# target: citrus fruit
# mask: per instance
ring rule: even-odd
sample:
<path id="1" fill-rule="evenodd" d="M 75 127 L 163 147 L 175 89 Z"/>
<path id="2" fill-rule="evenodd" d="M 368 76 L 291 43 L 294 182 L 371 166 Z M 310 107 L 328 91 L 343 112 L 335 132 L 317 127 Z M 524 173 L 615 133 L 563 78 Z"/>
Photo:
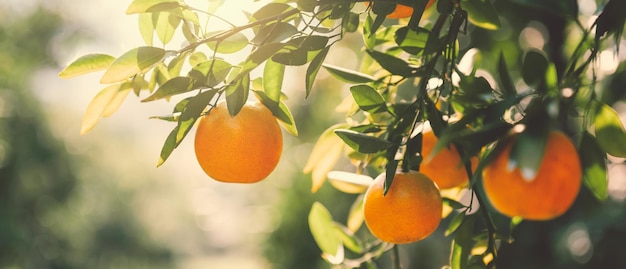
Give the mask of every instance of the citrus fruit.
<path id="1" fill-rule="evenodd" d="M 393 12 L 387 15 L 386 18 L 396 19 L 405 18 L 411 17 L 411 16 L 413 12 L 413 8 L 405 5 L 399 4 L 397 4 L 396 7 Z M 436 0 L 429 0 L 427 4 L 425 9 L 427 9 L 431 6 L 432 6 L 435 1 Z M 423 0 L 414 0 L 417 1 L 425 1 Z M 367 4 L 370 6 L 371 2 Z"/>
<path id="2" fill-rule="evenodd" d="M 582 171 L 579 156 L 575 147 L 568 137 L 560 131 L 552 130 L 548 135 L 543 157 L 534 178 L 530 179 L 524 178 L 518 166 L 511 170 L 509 155 L 518 135 L 512 135 L 505 140 L 503 148 L 494 159 L 483 171 L 483 183 L 486 194 L 494 207 L 503 214 L 510 217 L 519 217 L 530 220 L 548 220 L 560 216 L 570 208 L 576 198 L 580 188 L 582 179 Z"/>
<path id="3" fill-rule="evenodd" d="M 434 133 L 430 131 L 423 132 L 422 147 L 422 154 L 424 157 L 420 167 L 420 171 L 428 176 L 437 184 L 440 189 L 446 189 L 466 185 L 469 181 L 468 176 L 460 154 L 455 145 L 450 145 L 442 149 L 435 154 L 431 156 L 438 140 Z M 479 160 L 475 157 L 471 159 L 472 171 L 475 171 Z"/>
<path id="4" fill-rule="evenodd" d="M 271 111 L 260 103 L 246 103 L 237 115 L 231 116 L 225 102 L 220 102 L 206 115 L 201 117 L 198 124 L 194 144 L 196 157 L 204 172 L 213 179 L 224 182 L 243 183 L 254 183 L 266 178 L 274 169 L 278 163 L 282 152 L 282 135 L 281 130 Z"/>
<path id="5" fill-rule="evenodd" d="M 378 238 L 389 243 L 402 244 L 414 242 L 424 239 L 435 231 L 441 221 L 442 207 L 442 200 L 439 189 L 425 174 L 414 171 L 396 173 L 388 193 L 383 197 L 385 173 L 378 176 L 368 188 L 366 192 L 363 205 L 365 222 L 370 231 Z"/>

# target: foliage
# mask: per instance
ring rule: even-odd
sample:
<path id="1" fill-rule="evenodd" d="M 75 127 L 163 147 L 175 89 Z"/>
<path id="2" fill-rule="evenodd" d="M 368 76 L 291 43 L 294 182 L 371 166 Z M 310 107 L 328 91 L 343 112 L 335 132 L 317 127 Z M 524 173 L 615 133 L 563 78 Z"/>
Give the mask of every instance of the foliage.
<path id="1" fill-rule="evenodd" d="M 97 94 L 85 113 L 82 131 L 87 133 L 100 118 L 112 114 L 129 92 L 148 95 L 141 102 L 179 98 L 170 115 L 156 117 L 176 124 L 163 147 L 160 166 L 181 142 L 199 117 L 222 99 L 226 100 L 231 115 L 237 114 L 252 93 L 268 108 L 290 133 L 297 134 L 296 121 L 284 101 L 287 93 L 281 91 L 286 69 L 292 66 L 306 66 L 302 87 L 307 97 L 314 93 L 315 79 L 322 69 L 351 86 L 346 121 L 328 128 L 314 148 L 304 171 L 313 173 L 313 191 L 319 190 L 343 151 L 355 166 L 356 175 L 334 173 L 331 177 L 333 185 L 352 190 L 364 188 L 367 184 L 360 175 L 386 174 L 385 193 L 389 188 L 396 170 L 419 170 L 421 160 L 421 131 L 430 127 L 438 138 L 435 152 L 453 144 L 462 155 L 470 181 L 467 192 L 477 203 L 461 204 L 458 193 L 450 194 L 445 201 L 451 219 L 444 233 L 453 238 L 449 266 L 453 268 L 493 268 L 498 261 L 498 247 L 510 234 L 496 218 L 500 217 L 488 204 L 480 187 L 482 169 L 498 152 L 496 144 L 510 132 L 524 129 L 510 156 L 511 163 L 532 175 L 536 173 L 543 155 L 546 134 L 552 129 L 561 129 L 574 140 L 582 159 L 585 186 L 600 202 L 607 199 L 607 154 L 626 158 L 626 132 L 613 105 L 614 99 L 603 99 L 611 91 L 605 88 L 598 70 L 599 54 L 619 48 L 625 20 L 616 10 L 626 10 L 626 2 L 617 0 L 598 1 L 597 17 L 587 27 L 577 1 L 497 0 L 439 0 L 432 10 L 424 10 L 425 1 L 374 1 L 370 8 L 355 0 L 273 0 L 249 15 L 247 24 L 237 25 L 218 15 L 222 1 L 209 1 L 208 9 L 202 10 L 174 0 L 134 0 L 128 8 L 126 14 L 138 14 L 140 32 L 147 45 L 131 49 L 118 57 L 92 54 L 79 58 L 60 73 L 63 78 L 104 70 L 100 81 L 106 87 Z M 312 206 L 309 221 L 312 234 L 330 263 L 350 267 L 376 268 L 374 261 L 392 247 L 381 241 L 362 240 L 357 233 L 362 221 L 358 198 L 345 225 L 337 222 L 320 202 Z M 495 31 L 521 33 L 529 19 L 513 12 L 534 17 L 548 27 L 549 46 L 522 46 L 505 38 L 495 42 L 488 37 Z M 363 44 L 360 70 L 350 70 L 324 63 L 334 45 L 351 35 L 360 35 Z M 399 21 L 385 18 L 399 2 L 415 9 L 411 17 Z M 170 43 L 175 33 L 181 33 L 187 43 L 174 49 Z M 228 62 L 226 55 L 235 53 L 247 56 L 239 63 Z M 210 20 L 226 22 L 226 29 L 211 29 Z M 470 158 L 478 156 L 480 161 L 476 169 L 471 169 Z M 513 217 L 511 227 L 520 223 Z"/>

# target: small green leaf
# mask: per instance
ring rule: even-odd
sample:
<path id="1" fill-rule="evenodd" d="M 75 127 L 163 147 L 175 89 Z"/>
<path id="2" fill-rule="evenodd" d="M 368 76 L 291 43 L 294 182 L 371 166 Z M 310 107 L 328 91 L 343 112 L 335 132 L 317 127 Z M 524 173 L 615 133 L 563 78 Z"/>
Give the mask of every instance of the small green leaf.
<path id="1" fill-rule="evenodd" d="M 195 84 L 193 79 L 189 77 L 176 77 L 169 80 L 162 85 L 152 95 L 140 101 L 143 102 L 148 102 L 170 97 L 179 94 L 188 92 L 194 89 L 194 84 Z"/>
<path id="2" fill-rule="evenodd" d="M 589 134 L 590 133 L 585 132 L 582 137 L 580 147 L 580 156 L 584 174 L 583 177 L 584 183 L 587 187 L 598 200 L 603 201 L 607 199 L 608 195 L 608 191 L 606 155 L 594 137 Z"/>
<path id="3" fill-rule="evenodd" d="M 329 51 L 330 47 L 329 45 L 328 47 L 326 47 L 319 53 L 315 56 L 307 68 L 306 73 L 306 77 L 305 81 L 306 87 L 306 95 L 304 96 L 308 97 L 312 88 L 318 73 Z"/>
<path id="4" fill-rule="evenodd" d="M 535 49 L 532 49 L 525 53 L 522 69 L 522 73 L 524 81 L 529 85 L 534 87 L 538 85 L 545 80 L 549 62 L 547 58 L 543 52 Z"/>
<path id="5" fill-rule="evenodd" d="M 270 99 L 265 92 L 258 91 L 254 91 L 254 93 L 257 97 L 273 114 L 278 120 L 280 124 L 284 127 L 286 131 L 295 136 L 298 136 L 298 131 L 295 122 L 295 120 L 291 112 L 284 102 L 280 101 L 276 102 L 276 101 Z"/>
<path id="6" fill-rule="evenodd" d="M 468 18 L 470 22 L 479 27 L 489 30 L 496 30 L 501 27 L 501 23 L 499 19 L 497 11 L 490 0 L 463 0 L 462 3 L 463 9 L 468 12 Z"/>
<path id="7" fill-rule="evenodd" d="M 466 215 L 464 211 L 463 211 L 461 212 L 460 212 L 456 215 L 454 217 L 451 221 L 446 230 L 444 233 L 445 236 L 448 236 L 457 231 L 458 228 L 460 227 L 464 220 Z"/>
<path id="8" fill-rule="evenodd" d="M 66 79 L 72 78 L 78 76 L 92 72 L 103 70 L 110 66 L 115 59 L 115 58 L 109 55 L 103 54 L 89 54 L 80 57 L 71 63 L 66 67 L 59 73 L 59 77 Z"/>
<path id="9" fill-rule="evenodd" d="M 507 164 L 509 169 L 519 168 L 522 176 L 525 180 L 530 181 L 534 180 L 544 155 L 545 149 L 547 142 L 547 136 L 542 132 L 534 132 L 527 130 L 519 134 L 518 134 L 510 153 L 509 163 Z"/>
<path id="10" fill-rule="evenodd" d="M 134 0 L 129 6 L 126 11 L 126 14 L 131 14 L 149 12 L 157 12 L 170 10 L 181 6 L 176 0 Z"/>
<path id="11" fill-rule="evenodd" d="M 274 62 L 275 61 L 267 60 L 265 64 L 263 76 L 263 88 L 268 98 L 276 102 L 280 100 L 283 81 L 284 74 L 285 70 L 285 66 L 282 64 Z"/>
<path id="12" fill-rule="evenodd" d="M 213 87 L 225 81 L 232 68 L 231 64 L 220 59 L 213 59 L 197 64 L 188 74 L 189 76 L 202 83 L 208 87 Z"/>
<path id="13" fill-rule="evenodd" d="M 250 78 L 247 73 L 244 77 L 233 84 L 228 86 L 225 91 L 226 95 L 226 100 L 228 109 L 231 116 L 236 116 L 245 104 L 248 98 L 249 92 L 250 82 Z"/>
<path id="14" fill-rule="evenodd" d="M 603 103 L 597 112 L 594 122 L 597 140 L 601 148 L 607 153 L 616 157 L 626 158 L 626 132 L 618 113 L 613 108 Z"/>
<path id="15" fill-rule="evenodd" d="M 468 207 L 467 206 L 455 200 L 448 198 L 444 197 L 443 199 L 443 203 L 447 205 L 456 210 L 460 209 L 464 209 Z"/>
<path id="16" fill-rule="evenodd" d="M 352 12 L 348 12 L 344 17 L 342 20 L 342 31 L 345 33 L 350 33 L 355 32 L 358 30 L 359 22 L 359 14 Z"/>
<path id="17" fill-rule="evenodd" d="M 352 251 L 356 253 L 360 253 L 364 250 L 362 244 L 354 234 L 353 232 L 343 225 L 335 222 L 335 230 L 336 234 L 339 238 L 345 247 Z"/>
<path id="18" fill-rule="evenodd" d="M 140 13 L 138 16 L 138 24 L 140 33 L 144 41 L 148 46 L 152 46 L 153 44 L 154 31 L 155 29 L 153 18 L 154 14 L 152 13 Z"/>
<path id="19" fill-rule="evenodd" d="M 254 44 L 259 46 L 264 44 L 275 43 L 281 42 L 288 38 L 292 37 L 298 32 L 297 28 L 293 25 L 288 23 L 283 22 L 273 23 L 274 24 L 265 25 L 259 29 L 256 35 L 250 42 Z"/>
<path id="20" fill-rule="evenodd" d="M 159 161 L 158 159 L 157 167 L 161 166 L 167 159 L 171 154 L 176 147 L 177 147 L 176 139 L 177 133 L 178 135 L 179 126 L 177 125 L 170 133 L 166 139 L 163 146 L 161 151 Z"/>
<path id="21" fill-rule="evenodd" d="M 315 241 L 324 254 L 325 253 L 332 255 L 336 255 L 339 251 L 339 247 L 341 247 L 341 239 L 337 236 L 337 232 L 335 230 L 335 224 L 329 210 L 320 203 L 316 201 L 312 206 L 308 218 L 309 228 Z"/>
<path id="22" fill-rule="evenodd" d="M 361 194 L 356 198 L 351 206 L 348 216 L 347 221 L 347 228 L 354 233 L 356 233 L 362 225 L 364 221 L 363 205 L 364 199 L 364 194 Z"/>
<path id="23" fill-rule="evenodd" d="M 83 135 L 89 132 L 95 126 L 98 121 L 102 116 L 103 112 L 109 104 L 116 94 L 120 88 L 120 84 L 114 84 L 116 85 L 111 85 L 101 90 L 91 101 L 87 107 L 83 116 L 80 133 Z"/>
<path id="24" fill-rule="evenodd" d="M 452 244 L 452 252 L 450 258 L 450 265 L 452 269 L 462 269 L 467 268 L 468 263 L 468 259 L 470 255 L 472 247 L 473 242 L 472 238 L 475 221 L 475 214 L 464 217 L 464 220 L 459 227 L 456 232 L 454 240 Z"/>
<path id="25" fill-rule="evenodd" d="M 508 70 L 508 69 L 503 52 L 501 52 L 499 57 L 498 68 L 498 72 L 500 79 L 501 84 L 501 88 L 500 88 L 503 96 L 511 96 L 517 93 L 515 86 Z"/>
<path id="26" fill-rule="evenodd" d="M 109 84 L 125 80 L 136 74 L 146 71 L 165 57 L 165 50 L 154 47 L 145 46 L 133 49 L 125 53 L 114 61 L 108 68 L 100 81 L 103 84 Z"/>
<path id="27" fill-rule="evenodd" d="M 164 45 L 169 43 L 172 39 L 181 21 L 181 18 L 173 14 L 164 12 L 158 13 L 153 13 L 153 21 L 156 16 L 156 22 L 154 25 L 156 34 L 159 39 Z"/>
<path id="28" fill-rule="evenodd" d="M 352 96 L 361 109 L 368 112 L 373 113 L 383 112 L 387 111 L 386 103 L 382 95 L 377 91 L 373 88 L 365 84 L 361 84 L 350 87 L 350 91 Z"/>
<path id="29" fill-rule="evenodd" d="M 339 79 L 349 83 L 367 83 L 376 81 L 376 79 L 369 75 L 355 71 L 335 66 L 328 64 L 321 65 L 332 75 Z"/>
<path id="30" fill-rule="evenodd" d="M 416 31 L 410 30 L 408 26 L 397 29 L 394 35 L 394 39 L 397 45 L 401 47 L 405 51 L 412 54 L 416 54 L 426 47 L 427 42 L 430 35 L 430 31 L 424 28 L 420 28 Z"/>
<path id="31" fill-rule="evenodd" d="M 401 59 L 391 55 L 377 51 L 373 50 L 367 50 L 366 52 L 379 64 L 386 70 L 395 75 L 406 76 L 411 76 L 413 72 L 413 68 L 410 67 L 408 63 Z"/>
<path id="32" fill-rule="evenodd" d="M 190 99 L 183 110 L 179 118 L 178 125 L 179 129 L 176 135 L 176 141 L 177 146 L 181 142 L 191 129 L 198 118 L 199 118 L 206 107 L 211 101 L 217 92 L 218 91 L 213 89 L 202 92 L 195 96 Z"/>
<path id="33" fill-rule="evenodd" d="M 355 131 L 343 129 L 338 129 L 333 131 L 349 146 L 358 152 L 365 153 L 376 153 L 388 149 L 392 144 L 388 141 L 381 138 L 359 133 Z"/>
<path id="34" fill-rule="evenodd" d="M 210 49 L 219 53 L 228 54 L 238 52 L 244 48 L 248 45 L 248 39 L 243 33 L 239 32 L 219 41 L 211 42 L 207 43 L 207 45 Z"/>

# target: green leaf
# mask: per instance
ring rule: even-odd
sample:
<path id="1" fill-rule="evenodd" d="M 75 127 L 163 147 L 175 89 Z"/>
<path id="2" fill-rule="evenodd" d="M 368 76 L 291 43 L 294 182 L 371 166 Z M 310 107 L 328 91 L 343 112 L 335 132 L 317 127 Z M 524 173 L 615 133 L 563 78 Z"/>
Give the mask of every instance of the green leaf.
<path id="1" fill-rule="evenodd" d="M 146 71 L 165 57 L 165 50 L 154 47 L 145 46 L 133 49 L 125 53 L 114 61 L 108 68 L 100 81 L 103 84 L 109 84 L 125 80 L 136 74 Z"/>
<path id="2" fill-rule="evenodd" d="M 444 233 L 445 236 L 448 236 L 453 233 L 456 232 L 459 227 L 460 227 L 464 220 L 466 215 L 464 211 L 460 212 L 456 215 L 454 217 L 449 224 L 445 232 Z"/>
<path id="3" fill-rule="evenodd" d="M 506 96 L 504 97 L 515 95 L 517 92 L 515 86 L 508 70 L 504 55 L 505 54 L 501 51 L 499 58 L 498 67 L 498 72 L 500 79 L 501 86 L 500 88 L 503 96 Z"/>
<path id="4" fill-rule="evenodd" d="M 293 25 L 288 23 L 283 22 L 273 23 L 274 24 L 265 25 L 259 29 L 256 35 L 250 42 L 258 46 L 265 44 L 282 42 L 284 40 L 293 36 L 298 32 L 297 28 Z"/>
<path id="5" fill-rule="evenodd" d="M 148 102 L 170 97 L 179 94 L 185 93 L 190 91 L 194 89 L 195 84 L 193 79 L 189 77 L 176 77 L 169 80 L 159 87 L 156 92 L 150 96 L 140 101 L 143 102 Z"/>
<path id="6" fill-rule="evenodd" d="M 337 255 L 341 246 L 341 239 L 337 236 L 336 227 L 330 212 L 320 203 L 316 201 L 312 206 L 308 218 L 309 228 L 315 241 L 324 254 Z"/>
<path id="7" fill-rule="evenodd" d="M 321 65 L 332 75 L 341 80 L 350 83 L 367 83 L 376 81 L 376 79 L 369 75 L 355 71 L 335 66 L 328 64 Z"/>
<path id="8" fill-rule="evenodd" d="M 501 27 L 501 23 L 499 19 L 497 11 L 490 0 L 463 0 L 462 5 L 463 9 L 468 12 L 468 18 L 470 22 L 479 27 L 490 30 L 496 30 Z"/>
<path id="9" fill-rule="evenodd" d="M 250 22 L 253 22 L 267 18 L 272 17 L 278 16 L 292 11 L 295 8 L 285 3 L 270 3 L 265 5 L 255 12 L 250 18 Z M 287 18 L 282 19 L 282 22 L 286 22 L 298 16 L 294 14 L 294 16 Z"/>
<path id="10" fill-rule="evenodd" d="M 525 53 L 522 69 L 522 73 L 524 81 L 530 86 L 534 87 L 545 81 L 546 73 L 549 63 L 547 58 L 543 52 L 535 49 L 532 49 Z"/>
<path id="11" fill-rule="evenodd" d="M 346 248 L 356 253 L 360 253 L 364 250 L 362 244 L 354 234 L 353 232 L 343 225 L 339 223 L 335 222 L 335 230 L 336 234 Z"/>
<path id="12" fill-rule="evenodd" d="M 153 44 L 154 31 L 155 29 L 153 18 L 154 13 L 140 13 L 138 16 L 138 20 L 139 30 L 142 37 L 144 41 L 148 46 L 152 46 Z"/>
<path id="13" fill-rule="evenodd" d="M 178 133 L 179 128 L 178 124 L 170 133 L 166 139 L 163 146 L 161 150 L 160 157 L 157 164 L 157 167 L 161 166 L 167 159 L 171 154 L 178 144 L 176 142 L 176 137 Z"/>
<path id="14" fill-rule="evenodd" d="M 411 76 L 414 69 L 410 67 L 408 63 L 401 59 L 391 55 L 377 51 L 373 50 L 367 50 L 366 52 L 379 64 L 386 70 L 395 75 L 406 76 Z"/>
<path id="15" fill-rule="evenodd" d="M 272 113 L 279 121 L 280 124 L 284 127 L 286 131 L 295 136 L 298 136 L 298 131 L 295 122 L 295 120 L 291 112 L 284 102 L 280 101 L 276 101 L 269 98 L 265 92 L 258 91 L 254 91 L 254 93 L 257 97 Z"/>
<path id="16" fill-rule="evenodd" d="M 430 35 L 430 31 L 424 28 L 420 28 L 416 31 L 410 30 L 408 26 L 397 29 L 394 35 L 394 39 L 397 45 L 405 51 L 412 54 L 417 54 L 426 47 L 427 42 Z"/>
<path id="17" fill-rule="evenodd" d="M 59 73 L 59 77 L 66 79 L 72 78 L 78 76 L 89 73 L 106 69 L 116 59 L 110 55 L 102 54 L 88 54 L 80 57 L 71 63 L 66 67 Z"/>
<path id="18" fill-rule="evenodd" d="M 179 76 L 182 69 L 189 53 L 187 51 L 176 56 L 169 62 L 167 66 L 168 72 L 170 77 L 175 77 Z"/>
<path id="19" fill-rule="evenodd" d="M 441 199 L 443 199 L 443 203 L 447 205 L 456 210 L 460 209 L 464 209 L 468 207 L 467 206 L 455 200 L 448 198 L 445 197 Z"/>
<path id="20" fill-rule="evenodd" d="M 583 174 L 584 183 L 598 200 L 603 201 L 607 199 L 608 195 L 608 189 L 606 155 L 594 137 L 584 131 L 581 141 L 580 148 L 580 155 L 584 176 Z"/>
<path id="21" fill-rule="evenodd" d="M 356 233 L 362 225 L 364 221 L 363 205 L 364 199 L 364 194 L 360 194 L 354 201 L 351 207 L 348 215 L 346 224 L 348 229 L 354 233 Z"/>
<path id="22" fill-rule="evenodd" d="M 272 60 L 279 63 L 286 65 L 293 66 L 300 66 L 306 64 L 308 61 L 308 51 L 307 51 L 303 49 L 295 49 L 287 52 L 279 53 L 278 53 L 272 57 Z"/>
<path id="23" fill-rule="evenodd" d="M 284 74 L 285 70 L 285 66 L 282 64 L 274 62 L 275 61 L 268 60 L 265 64 L 263 76 L 263 88 L 265 93 L 267 97 L 276 102 L 280 101 L 282 87 Z"/>
<path id="24" fill-rule="evenodd" d="M 452 244 L 452 252 L 450 258 L 450 264 L 452 269 L 462 269 L 467 268 L 468 263 L 468 259 L 470 255 L 473 243 L 472 239 L 474 226 L 475 222 L 475 214 L 464 217 L 464 220 L 459 227 L 456 232 L 454 240 Z"/>
<path id="25" fill-rule="evenodd" d="M 225 89 L 227 106 L 229 111 L 230 116 L 236 116 L 245 104 L 248 98 L 249 93 L 250 79 L 249 75 L 247 73 L 243 78 L 235 82 L 235 84 L 230 85 Z"/>
<path id="26" fill-rule="evenodd" d="M 373 113 L 383 112 L 387 111 L 386 103 L 382 95 L 377 91 L 373 88 L 365 84 L 361 84 L 350 87 L 350 91 L 352 96 L 361 109 L 368 112 Z"/>
<path id="27" fill-rule="evenodd" d="M 208 87 L 213 87 L 225 81 L 232 68 L 231 64 L 220 59 L 213 59 L 201 63 L 194 66 L 192 70 L 187 74 L 191 77 Z"/>
<path id="28" fill-rule="evenodd" d="M 130 14 L 150 12 L 157 12 L 170 10 L 181 6 L 176 0 L 134 0 L 129 6 L 126 11 L 126 14 Z"/>
<path id="29" fill-rule="evenodd" d="M 602 104 L 597 112 L 594 122 L 597 140 L 601 148 L 607 153 L 616 157 L 626 158 L 626 132 L 618 114 L 615 110 L 606 104 Z"/>
<path id="30" fill-rule="evenodd" d="M 510 153 L 509 163 L 507 164 L 509 169 L 511 170 L 517 167 L 519 168 L 522 176 L 525 180 L 530 181 L 534 180 L 544 155 L 545 149 L 547 142 L 547 135 L 543 132 L 538 132 L 527 130 L 519 134 L 518 134 Z"/>
<path id="31" fill-rule="evenodd" d="M 308 97 L 312 88 L 318 73 L 325 59 L 328 54 L 330 47 L 329 45 L 328 47 L 326 47 L 319 53 L 315 56 L 307 68 L 306 73 L 306 77 L 305 81 L 306 87 L 306 95 L 304 96 Z"/>
<path id="32" fill-rule="evenodd" d="M 117 93 L 120 88 L 121 84 L 114 84 L 116 85 L 111 85 L 101 90 L 91 101 L 88 105 L 83 116 L 80 133 L 83 135 L 89 132 L 96 124 L 103 114 L 103 112 Z"/>
<path id="33" fill-rule="evenodd" d="M 388 141 L 381 138 L 359 133 L 355 131 L 343 129 L 338 129 L 333 131 L 349 146 L 358 152 L 365 153 L 375 153 L 383 151 L 389 148 L 392 144 Z"/>
<path id="34" fill-rule="evenodd" d="M 355 32 L 358 30 L 359 22 L 359 14 L 352 12 L 347 12 L 342 20 L 342 31 L 345 33 L 350 33 Z"/>
<path id="35" fill-rule="evenodd" d="M 248 44 L 248 40 L 246 36 L 242 33 L 238 32 L 222 40 L 207 43 L 207 45 L 210 49 L 219 53 L 228 54 L 238 52 L 245 48 Z"/>
<path id="36" fill-rule="evenodd" d="M 181 21 L 181 18 L 173 14 L 164 12 L 158 13 L 153 13 L 153 21 L 156 17 L 156 21 L 154 25 L 157 36 L 161 42 L 165 45 L 171 41 Z"/>
<path id="37" fill-rule="evenodd" d="M 200 93 L 189 100 L 182 112 L 179 118 L 178 125 L 179 129 L 176 135 L 176 141 L 177 146 L 181 142 L 191 129 L 196 121 L 201 115 L 204 110 L 211 101 L 217 92 L 217 90 L 212 89 Z"/>

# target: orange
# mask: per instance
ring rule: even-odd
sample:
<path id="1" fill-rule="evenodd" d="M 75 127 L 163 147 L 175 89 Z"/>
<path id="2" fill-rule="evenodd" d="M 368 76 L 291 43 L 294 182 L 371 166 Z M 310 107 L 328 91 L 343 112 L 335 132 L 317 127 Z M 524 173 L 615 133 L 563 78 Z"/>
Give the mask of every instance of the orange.
<path id="1" fill-rule="evenodd" d="M 568 137 L 560 131 L 552 130 L 548 136 L 544 154 L 534 179 L 525 179 L 518 167 L 511 169 L 509 156 L 516 139 L 514 134 L 505 140 L 503 148 L 491 163 L 487 165 L 483 171 L 483 183 L 486 194 L 494 207 L 503 214 L 510 217 L 520 217 L 530 220 L 548 220 L 560 216 L 570 208 L 576 198 L 580 188 L 582 179 L 582 171 L 579 156 L 575 147 Z"/>
<path id="2" fill-rule="evenodd" d="M 432 131 L 423 131 L 422 150 L 423 160 L 419 171 L 427 175 L 437 184 L 440 189 L 446 189 L 466 185 L 469 181 L 465 168 L 465 166 L 457 149 L 454 145 L 450 145 L 442 149 L 432 156 L 431 155 L 437 143 L 438 139 Z M 472 171 L 475 171 L 479 160 L 475 157 L 471 159 Z"/>
<path id="3" fill-rule="evenodd" d="M 434 232 L 441 221 L 442 209 L 442 198 L 436 185 L 424 174 L 414 171 L 396 173 L 388 193 L 383 197 L 383 187 L 385 179 L 385 173 L 378 176 L 366 191 L 363 206 L 365 223 L 374 236 L 386 242 L 400 244 L 415 242 L 424 239 Z"/>
<path id="4" fill-rule="evenodd" d="M 200 118 L 196 133 L 194 146 L 197 159 L 204 172 L 213 179 L 224 182 L 243 183 L 254 183 L 266 178 L 275 168 L 281 156 L 283 143 L 281 130 L 271 111 L 260 103 L 245 104 L 239 113 L 235 116 L 230 115 L 225 102 L 221 102 L 211 110 L 208 114 Z"/>
<path id="5" fill-rule="evenodd" d="M 395 10 L 391 13 L 386 16 L 386 18 L 398 19 L 403 18 L 407 18 L 411 16 L 413 12 L 413 8 L 405 5 L 399 4 L 397 4 Z M 426 10 L 427 9 L 434 4 L 435 0 L 429 0 L 426 6 Z M 423 0 L 415 0 L 418 1 L 425 1 Z M 369 6 L 372 3 L 368 3 Z"/>

